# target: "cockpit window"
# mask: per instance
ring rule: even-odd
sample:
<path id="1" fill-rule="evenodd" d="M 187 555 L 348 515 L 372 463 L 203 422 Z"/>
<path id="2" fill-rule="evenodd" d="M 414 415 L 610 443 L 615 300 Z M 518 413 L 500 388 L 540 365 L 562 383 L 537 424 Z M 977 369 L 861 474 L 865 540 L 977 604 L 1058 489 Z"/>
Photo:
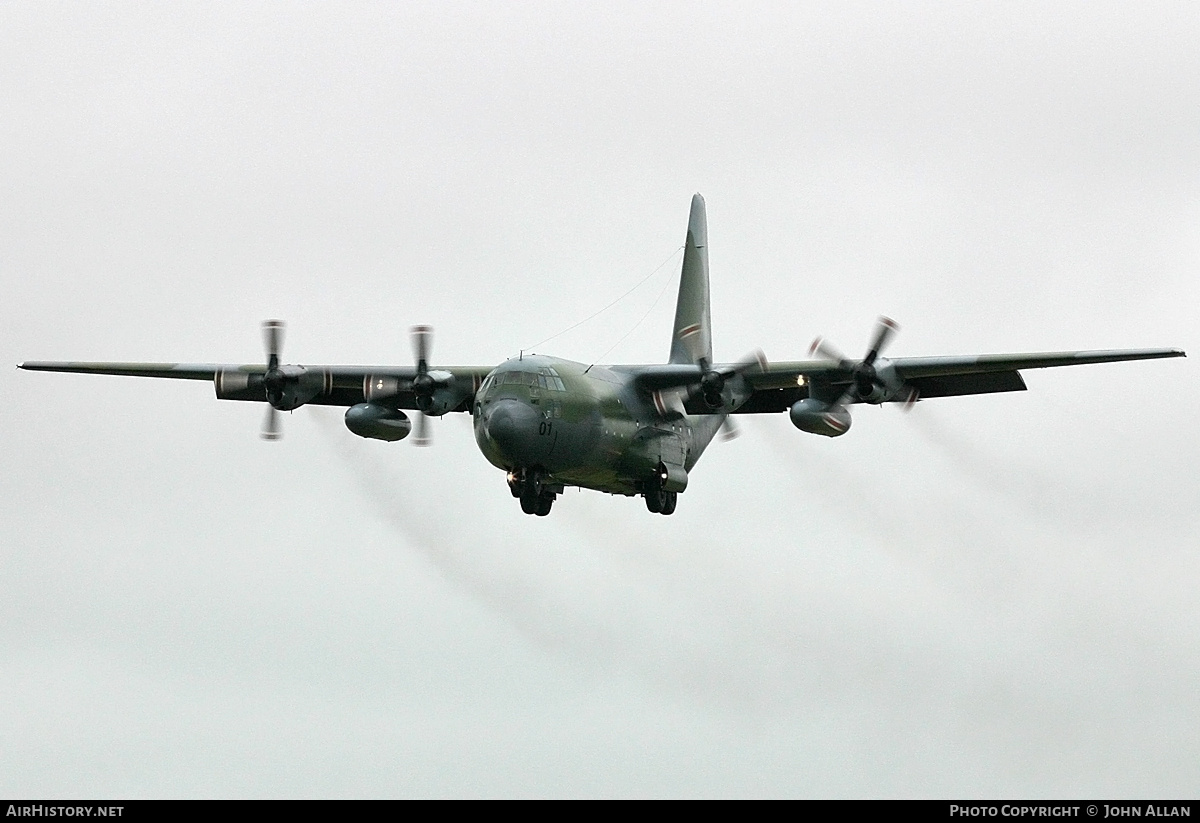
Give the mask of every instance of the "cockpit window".
<path id="1" fill-rule="evenodd" d="M 543 368 L 536 372 L 510 371 L 495 375 L 495 384 L 499 386 L 513 384 L 540 388 L 553 391 L 566 391 L 565 385 L 561 379 L 549 369 Z"/>

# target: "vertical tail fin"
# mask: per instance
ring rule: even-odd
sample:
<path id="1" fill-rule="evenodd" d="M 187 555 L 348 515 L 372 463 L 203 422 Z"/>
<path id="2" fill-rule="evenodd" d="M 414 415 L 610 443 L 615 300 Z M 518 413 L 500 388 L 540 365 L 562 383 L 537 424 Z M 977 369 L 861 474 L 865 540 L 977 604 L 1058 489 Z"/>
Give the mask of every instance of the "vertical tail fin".
<path id="1" fill-rule="evenodd" d="M 704 199 L 698 192 L 692 199 L 673 332 L 669 363 L 709 363 L 712 359 L 706 212 Z"/>

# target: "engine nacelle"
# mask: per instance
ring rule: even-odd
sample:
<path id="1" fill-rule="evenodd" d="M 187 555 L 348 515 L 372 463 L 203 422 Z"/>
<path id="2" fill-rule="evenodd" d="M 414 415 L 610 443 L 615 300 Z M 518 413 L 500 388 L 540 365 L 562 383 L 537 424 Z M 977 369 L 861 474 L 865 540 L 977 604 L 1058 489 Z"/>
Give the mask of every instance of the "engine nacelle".
<path id="1" fill-rule="evenodd" d="M 891 399 L 893 392 L 884 386 L 874 382 L 870 387 L 870 391 L 864 394 L 860 391 L 855 392 L 860 402 L 871 404 L 879 404 Z"/>
<path id="2" fill-rule="evenodd" d="M 361 437 L 394 442 L 405 438 L 412 430 L 412 424 L 405 412 L 372 403 L 360 403 L 348 409 L 345 416 L 345 424 L 351 432 Z"/>
<path id="3" fill-rule="evenodd" d="M 308 369 L 302 366 L 286 365 L 278 367 L 278 374 L 282 376 L 281 387 L 274 400 L 269 397 L 266 376 L 263 371 L 244 371 L 240 369 L 220 369 L 213 375 L 217 399 L 251 401 L 270 401 L 278 410 L 289 411 L 298 408 L 320 395 L 329 393 L 332 389 L 332 378 L 329 372 Z"/>
<path id="4" fill-rule="evenodd" d="M 398 396 L 401 392 L 400 380 L 392 376 L 367 375 L 364 379 L 363 386 L 363 393 L 366 400 L 370 402 L 381 402 Z"/>
<path id="5" fill-rule="evenodd" d="M 222 369 L 215 372 L 214 380 L 217 399 L 230 400 L 261 401 L 265 399 L 262 373 L 252 373 L 235 369 Z"/>
<path id="6" fill-rule="evenodd" d="M 440 416 L 459 407 L 470 393 L 459 387 L 453 373 L 446 371 L 434 370 L 427 372 L 435 387 L 430 394 L 416 394 L 416 404 L 426 414 L 432 416 Z M 364 396 L 368 402 L 383 405 L 391 405 L 390 401 L 406 392 L 413 392 L 409 379 L 391 376 L 367 375 L 364 379 L 363 390 Z"/>
<path id="7" fill-rule="evenodd" d="M 467 397 L 462 391 L 452 385 L 447 387 L 437 389 L 429 396 L 426 404 L 421 407 L 425 414 L 432 416 L 441 416 L 459 407 Z M 453 381 L 452 375 L 449 380 Z M 422 404 L 419 399 L 418 405 Z"/>
<path id="8" fill-rule="evenodd" d="M 849 411 L 841 405 L 831 404 L 810 398 L 798 401 L 790 407 L 789 414 L 792 423 L 800 430 L 811 433 L 829 437 L 835 437 L 846 433 L 850 428 L 852 421 Z"/>
<path id="9" fill-rule="evenodd" d="M 331 387 L 331 378 L 328 373 L 310 370 L 302 366 L 284 365 L 278 368 L 283 377 L 283 386 L 277 397 L 269 400 L 278 410 L 291 411 L 309 402 L 322 393 L 327 393 Z M 270 382 L 270 373 L 263 378 L 268 389 Z"/>

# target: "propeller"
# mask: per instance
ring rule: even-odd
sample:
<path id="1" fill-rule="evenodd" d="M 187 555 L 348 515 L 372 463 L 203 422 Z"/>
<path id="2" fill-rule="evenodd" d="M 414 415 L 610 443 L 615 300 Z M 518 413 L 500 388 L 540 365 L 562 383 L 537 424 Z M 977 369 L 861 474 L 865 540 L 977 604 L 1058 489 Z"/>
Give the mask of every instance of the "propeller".
<path id="1" fill-rule="evenodd" d="M 268 405 L 262 428 L 260 435 L 262 439 L 271 441 L 281 439 L 282 435 L 279 423 L 279 411 L 272 406 Z"/>
<path id="2" fill-rule="evenodd" d="M 718 409 L 724 405 L 723 393 L 726 381 L 724 375 L 714 370 L 705 368 L 700 381 L 699 386 L 702 397 L 706 405 L 713 409 Z M 702 369 L 708 365 L 702 362 Z"/>
<path id="3" fill-rule="evenodd" d="M 760 349 L 756 349 L 735 364 L 727 373 L 731 376 L 744 374 L 749 372 L 765 370 L 768 364 L 764 352 Z M 731 415 L 726 415 L 719 430 L 719 436 L 724 443 L 738 438 L 741 434 L 741 429 Z"/>
<path id="4" fill-rule="evenodd" d="M 873 338 L 869 348 L 863 359 L 858 361 L 847 358 L 838 348 L 821 337 L 816 338 L 810 347 L 810 353 L 815 354 L 834 362 L 851 374 L 851 383 L 834 405 L 840 405 L 852 395 L 865 402 L 875 394 L 877 389 L 885 390 L 889 387 L 881 381 L 874 363 L 899 329 L 898 324 L 890 318 L 881 315 L 877 321 Z M 916 391 L 908 386 L 906 404 L 909 408 L 916 400 Z"/>
<path id="5" fill-rule="evenodd" d="M 267 320 L 262 323 L 264 346 L 267 356 L 267 367 L 263 380 L 265 395 L 268 406 L 260 436 L 266 440 L 279 440 L 282 436 L 277 407 L 282 404 L 287 378 L 279 366 L 281 348 L 286 324 L 280 320 Z"/>
<path id="6" fill-rule="evenodd" d="M 764 353 L 760 350 L 755 350 L 732 366 L 720 371 L 712 368 L 706 359 L 701 359 L 698 364 L 702 371 L 698 386 L 703 401 L 711 410 L 718 410 L 725 406 L 724 390 L 728 380 L 747 372 L 760 370 L 766 367 L 767 363 Z"/>
<path id="7" fill-rule="evenodd" d="M 413 444 L 422 447 L 431 445 L 431 437 L 429 432 L 427 412 L 431 406 L 433 393 L 438 387 L 437 382 L 429 373 L 428 361 L 430 356 L 433 332 L 432 327 L 428 325 L 416 325 L 411 328 L 411 335 L 414 357 L 417 369 L 411 383 L 411 389 L 415 397 L 415 403 L 420 413 L 416 417 L 415 430 L 413 434 Z"/>
<path id="8" fill-rule="evenodd" d="M 423 412 L 419 412 L 416 416 L 412 443 L 416 446 L 421 447 L 431 446 L 432 442 L 428 426 L 428 416 Z"/>

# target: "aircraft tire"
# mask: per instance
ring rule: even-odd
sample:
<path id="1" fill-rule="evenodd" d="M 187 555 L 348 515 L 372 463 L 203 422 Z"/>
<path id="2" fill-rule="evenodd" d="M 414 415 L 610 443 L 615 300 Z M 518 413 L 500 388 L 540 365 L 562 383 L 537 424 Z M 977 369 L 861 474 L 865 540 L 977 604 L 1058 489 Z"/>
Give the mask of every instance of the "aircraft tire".
<path id="1" fill-rule="evenodd" d="M 555 498 L 552 493 L 543 492 L 537 501 L 537 505 L 534 513 L 538 516 L 547 516 L 550 512 Z"/>
<path id="2" fill-rule="evenodd" d="M 674 513 L 677 505 L 677 492 L 663 492 L 663 504 L 661 508 L 661 514 L 666 515 L 670 515 Z"/>
<path id="3" fill-rule="evenodd" d="M 662 513 L 665 500 L 665 493 L 660 489 L 649 489 L 644 495 L 647 508 L 651 513 Z"/>
<path id="4" fill-rule="evenodd" d="M 527 514 L 534 514 L 538 513 L 539 505 L 540 501 L 539 497 L 525 493 L 520 496 L 520 504 L 523 512 Z"/>

